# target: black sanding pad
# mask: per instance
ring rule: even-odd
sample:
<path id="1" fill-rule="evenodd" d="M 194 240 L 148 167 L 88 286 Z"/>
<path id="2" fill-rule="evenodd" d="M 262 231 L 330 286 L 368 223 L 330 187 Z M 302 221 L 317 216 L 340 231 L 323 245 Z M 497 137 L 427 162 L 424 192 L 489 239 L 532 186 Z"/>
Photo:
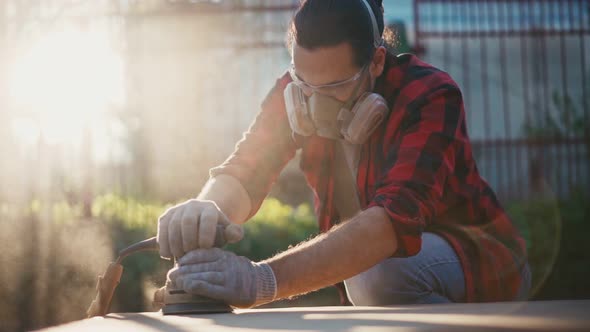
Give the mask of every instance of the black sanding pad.
<path id="1" fill-rule="evenodd" d="M 170 289 L 166 288 L 166 295 L 162 312 L 165 315 L 201 314 L 208 313 L 228 313 L 233 311 L 232 307 L 221 301 L 201 296 L 188 294 L 182 290 L 174 289 Z"/>
<path id="2" fill-rule="evenodd" d="M 224 303 L 217 302 L 205 303 L 184 303 L 166 304 L 162 309 L 162 313 L 165 315 L 177 315 L 192 314 L 229 313 L 233 311 L 231 307 Z"/>

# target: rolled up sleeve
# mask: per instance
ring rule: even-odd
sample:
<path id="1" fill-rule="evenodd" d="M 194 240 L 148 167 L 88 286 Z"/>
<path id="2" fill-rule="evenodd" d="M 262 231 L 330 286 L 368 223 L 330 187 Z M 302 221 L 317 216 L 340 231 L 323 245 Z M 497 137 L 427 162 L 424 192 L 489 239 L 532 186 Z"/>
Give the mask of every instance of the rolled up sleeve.
<path id="1" fill-rule="evenodd" d="M 297 148 L 292 137 L 284 102 L 283 91 L 289 81 L 288 74 L 284 74 L 275 84 L 261 105 L 261 109 L 255 119 L 236 146 L 233 153 L 220 165 L 209 170 L 210 178 L 222 174 L 227 174 L 232 176 L 240 182 L 247 192 L 250 198 L 252 207 L 247 219 L 251 218 L 257 211 L 287 162 L 293 158 Z"/>

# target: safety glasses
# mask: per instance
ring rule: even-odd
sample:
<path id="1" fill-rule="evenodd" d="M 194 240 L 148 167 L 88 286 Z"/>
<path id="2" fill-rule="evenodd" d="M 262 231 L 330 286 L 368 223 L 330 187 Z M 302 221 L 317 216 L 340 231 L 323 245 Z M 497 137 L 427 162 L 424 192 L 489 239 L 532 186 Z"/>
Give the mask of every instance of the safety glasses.
<path id="1" fill-rule="evenodd" d="M 368 66 L 368 65 L 363 66 L 356 74 L 349 78 L 341 81 L 329 84 L 321 85 L 313 85 L 306 82 L 300 79 L 297 75 L 295 71 L 294 64 L 290 64 L 289 73 L 294 83 L 301 88 L 306 95 L 309 95 L 315 92 L 324 95 L 333 96 L 341 94 L 342 92 L 346 92 L 353 82 L 355 82 L 359 80 Z"/>

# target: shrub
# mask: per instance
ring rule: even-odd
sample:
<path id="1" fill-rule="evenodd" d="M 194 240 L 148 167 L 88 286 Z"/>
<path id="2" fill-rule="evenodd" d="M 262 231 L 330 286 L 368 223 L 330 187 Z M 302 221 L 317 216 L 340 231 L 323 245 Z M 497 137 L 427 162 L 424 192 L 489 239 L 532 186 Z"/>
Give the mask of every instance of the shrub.
<path id="1" fill-rule="evenodd" d="M 309 205 L 303 204 L 295 208 L 283 204 L 277 200 L 270 198 L 265 201 L 256 215 L 244 225 L 245 233 L 244 239 L 238 243 L 227 246 L 227 249 L 256 261 L 268 258 L 275 254 L 307 239 L 316 234 L 318 230 L 315 217 L 312 213 Z"/>
<path id="2" fill-rule="evenodd" d="M 588 202 L 588 194 L 581 190 L 575 190 L 567 198 L 559 200 L 549 197 L 541 198 L 515 204 L 509 207 L 508 211 L 517 226 L 521 231 L 526 241 L 533 278 L 533 298 L 538 299 L 565 299 L 590 298 L 590 264 L 590 242 L 586 238 L 590 231 L 590 224 L 587 219 L 590 214 L 590 206 Z"/>

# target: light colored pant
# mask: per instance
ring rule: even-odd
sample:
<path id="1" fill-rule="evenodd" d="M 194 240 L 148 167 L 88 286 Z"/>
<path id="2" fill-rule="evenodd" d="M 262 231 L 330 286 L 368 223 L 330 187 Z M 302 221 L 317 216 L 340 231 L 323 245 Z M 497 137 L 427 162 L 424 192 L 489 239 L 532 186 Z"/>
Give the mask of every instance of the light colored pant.
<path id="1" fill-rule="evenodd" d="M 415 256 L 404 258 L 389 258 L 366 271 L 346 280 L 345 284 L 348 297 L 353 304 L 359 306 L 369 306 L 399 304 L 415 304 L 461 302 L 465 302 L 465 281 L 461 265 L 455 252 L 445 239 L 433 233 L 423 233 L 421 251 Z M 530 287 L 530 272 L 527 265 L 523 271 L 523 283 L 516 300 L 526 300 Z"/>

